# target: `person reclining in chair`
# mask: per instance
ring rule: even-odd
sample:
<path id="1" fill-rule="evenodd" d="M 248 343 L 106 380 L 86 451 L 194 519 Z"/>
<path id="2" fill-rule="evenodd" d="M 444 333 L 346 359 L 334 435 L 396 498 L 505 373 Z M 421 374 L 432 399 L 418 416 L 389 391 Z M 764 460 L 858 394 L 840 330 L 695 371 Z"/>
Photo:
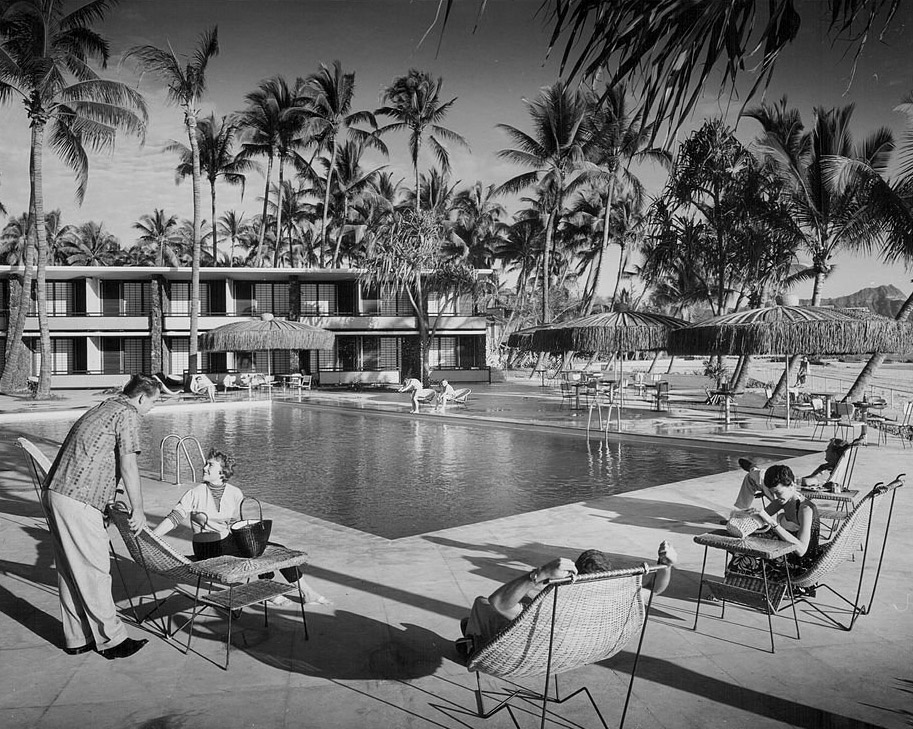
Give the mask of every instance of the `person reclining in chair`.
<path id="1" fill-rule="evenodd" d="M 612 570 L 613 566 L 608 556 L 599 550 L 589 549 L 581 553 L 574 562 L 566 558 L 557 558 L 501 586 L 487 597 L 480 596 L 475 599 L 469 616 L 461 620 L 461 630 L 464 637 L 455 642 L 458 654 L 466 660 L 475 649 L 484 645 L 521 614 L 526 604 L 545 588 L 549 580 L 561 579 L 580 574 L 590 574 Z M 677 555 L 671 544 L 664 540 L 659 546 L 657 564 L 673 567 L 677 560 Z M 650 588 L 656 596 L 660 594 L 668 587 L 671 577 L 671 570 L 661 570 L 655 574 Z"/>

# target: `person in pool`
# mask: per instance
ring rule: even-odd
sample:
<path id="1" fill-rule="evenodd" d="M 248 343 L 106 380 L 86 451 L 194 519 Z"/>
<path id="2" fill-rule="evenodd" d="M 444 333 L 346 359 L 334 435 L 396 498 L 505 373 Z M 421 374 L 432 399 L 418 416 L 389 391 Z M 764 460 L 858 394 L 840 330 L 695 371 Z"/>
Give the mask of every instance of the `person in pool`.
<path id="1" fill-rule="evenodd" d="M 230 531 L 230 525 L 239 519 L 243 492 L 228 481 L 234 473 L 235 460 L 230 455 L 214 449 L 210 449 L 203 471 L 203 482 L 186 491 L 168 515 L 151 533 L 162 537 L 189 519 L 194 534 L 215 533 L 221 538 L 212 548 L 218 554 L 237 555 L 237 549 Z M 290 584 L 297 582 L 307 604 L 330 604 L 329 600 L 314 590 L 306 581 L 297 566 L 279 570 Z M 290 601 L 282 596 L 270 600 L 275 604 L 286 604 Z"/>

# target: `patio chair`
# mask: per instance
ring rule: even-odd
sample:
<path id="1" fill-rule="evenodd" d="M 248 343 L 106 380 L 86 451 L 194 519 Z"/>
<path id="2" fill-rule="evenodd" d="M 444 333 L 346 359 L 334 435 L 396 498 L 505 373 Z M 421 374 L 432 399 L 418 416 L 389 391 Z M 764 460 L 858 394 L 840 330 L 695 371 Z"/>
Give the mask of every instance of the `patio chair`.
<path id="1" fill-rule="evenodd" d="M 468 399 L 472 392 L 471 388 L 462 388 L 454 391 L 453 395 L 449 397 L 448 401 L 455 404 L 464 406 L 468 405 Z"/>
<path id="2" fill-rule="evenodd" d="M 862 433 L 865 423 L 859 420 L 854 420 L 855 408 L 853 404 L 848 402 L 837 402 L 835 406 L 836 421 L 834 425 L 834 435 L 841 431 L 843 437 L 847 440 L 854 440 L 857 433 Z"/>
<path id="3" fill-rule="evenodd" d="M 222 556 L 193 562 L 173 550 L 169 545 L 146 529 L 135 535 L 129 525 L 130 512 L 124 503 L 117 502 L 108 507 L 107 516 L 117 529 L 133 561 L 143 569 L 156 606 L 140 618 L 126 584 L 116 551 L 111 544 L 112 556 L 135 620 L 139 624 L 151 618 L 173 597 L 182 595 L 193 600 L 191 616 L 179 627 L 172 631 L 164 621 L 159 625 L 166 639 L 170 639 L 179 631 L 189 625 L 185 653 L 190 650 L 196 616 L 207 607 L 213 607 L 227 612 L 227 631 L 225 641 L 225 665 L 219 667 L 228 670 L 230 656 L 232 623 L 243 608 L 262 602 L 264 610 L 264 625 L 268 626 L 268 601 L 272 598 L 297 590 L 299 595 L 301 615 L 306 641 L 309 637 L 300 585 L 266 579 L 252 579 L 261 574 L 304 564 L 308 558 L 305 553 L 270 544 L 260 557 L 247 559 L 233 556 Z M 163 599 L 157 599 L 151 575 L 163 577 L 172 582 L 172 591 Z M 220 584 L 224 587 L 200 594 L 203 581 Z M 196 585 L 193 591 L 187 589 L 184 585 Z"/>
<path id="4" fill-rule="evenodd" d="M 28 471 L 32 481 L 45 522 L 50 532 L 51 527 L 49 518 L 45 509 L 41 493 L 44 483 L 52 465 L 49 459 L 30 440 L 20 436 L 17 440 L 17 445 L 22 449 L 27 459 Z"/>
<path id="5" fill-rule="evenodd" d="M 828 531 L 823 536 L 828 539 L 832 537 L 839 523 L 849 516 L 851 509 L 852 501 L 829 492 L 820 491 L 805 494 L 810 498 L 818 502 L 818 512 L 822 528 L 826 527 Z M 861 439 L 857 439 L 844 451 L 830 475 L 829 481 L 838 484 L 843 492 L 851 490 L 856 460 Z"/>
<path id="6" fill-rule="evenodd" d="M 301 374 L 297 382 L 297 386 L 299 393 L 303 390 L 312 390 L 313 375 L 307 374 Z"/>
<path id="7" fill-rule="evenodd" d="M 797 640 L 799 636 L 799 625 L 795 610 L 796 604 L 805 603 L 839 628 L 850 632 L 858 617 L 869 613 L 872 608 L 888 539 L 897 488 L 903 485 L 905 473 L 900 475 L 888 484 L 877 483 L 841 525 L 833 539 L 823 545 L 814 561 L 803 570 L 790 573 L 786 581 L 759 578 L 727 571 L 723 580 L 705 579 L 702 568 L 701 584 L 707 588 L 712 596 L 721 601 L 724 618 L 726 601 L 758 610 L 770 616 L 786 608 L 792 608 Z M 875 510 L 880 507 L 889 493 L 891 497 L 875 573 L 867 598 L 862 600 L 869 554 Z M 825 581 L 844 563 L 850 560 L 860 543 L 863 547 L 855 596 L 851 599 L 841 594 Z M 842 623 L 813 602 L 821 589 L 827 590 L 850 607 L 850 616 L 848 626 Z M 742 551 L 739 538 L 715 533 L 695 537 L 698 543 L 723 549 L 731 553 L 751 553 L 750 549 Z M 694 628 L 696 631 L 701 602 L 698 598 Z M 772 650 L 773 646 L 773 628 L 769 621 Z"/>
<path id="8" fill-rule="evenodd" d="M 826 428 L 835 426 L 839 419 L 838 417 L 832 416 L 825 410 L 824 401 L 820 398 L 813 398 L 811 402 L 813 407 L 812 413 L 812 417 L 815 423 L 812 435 L 812 440 L 816 439 L 816 434 L 820 431 L 821 438 L 824 438 Z"/>
<path id="9" fill-rule="evenodd" d="M 505 708 L 518 727 L 513 705 L 518 701 L 541 703 L 541 722 L 544 727 L 549 704 L 562 704 L 582 692 L 587 696 L 603 726 L 607 725 L 588 687 L 582 687 L 563 698 L 559 697 L 556 674 L 605 660 L 621 651 L 635 636 L 639 637 L 619 727 L 623 727 L 652 599 L 652 591 L 646 606 L 642 594 L 642 580 L 645 575 L 668 567 L 644 565 L 640 567 L 586 575 L 551 582 L 511 623 L 487 643 L 477 648 L 470 657 L 467 670 L 477 673 L 476 710 L 472 715 L 486 719 Z M 482 690 L 480 673 L 509 681 L 526 677 L 544 677 L 542 693 L 521 687 L 508 690 Z M 485 695 L 498 697 L 498 703 L 487 711 L 484 706 Z M 555 677 L 553 695 L 549 695 L 551 677 Z"/>
<path id="10" fill-rule="evenodd" d="M 908 441 L 913 440 L 913 401 L 905 403 L 900 419 L 896 420 L 890 420 L 886 418 L 881 418 L 877 423 L 880 433 L 884 433 L 885 439 L 888 433 L 896 435 L 900 440 L 904 450 Z"/>

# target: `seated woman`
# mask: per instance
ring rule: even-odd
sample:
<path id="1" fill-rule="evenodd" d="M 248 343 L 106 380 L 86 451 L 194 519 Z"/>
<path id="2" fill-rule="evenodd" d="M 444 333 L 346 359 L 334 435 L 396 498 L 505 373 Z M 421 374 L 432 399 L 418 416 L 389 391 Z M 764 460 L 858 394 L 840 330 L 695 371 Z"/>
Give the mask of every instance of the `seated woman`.
<path id="1" fill-rule="evenodd" d="M 448 380 L 443 379 L 440 384 L 441 389 L 437 396 L 437 402 L 436 409 L 440 409 L 444 413 L 446 410 L 446 403 L 455 399 L 456 395 L 454 388 L 449 384 Z"/>
<path id="2" fill-rule="evenodd" d="M 214 548 L 217 554 L 237 555 L 237 549 L 230 531 L 230 525 L 240 518 L 240 509 L 243 496 L 241 490 L 227 482 L 234 472 L 234 459 L 226 453 L 210 449 L 203 472 L 203 482 L 185 492 L 169 514 L 152 532 L 157 536 L 162 537 L 188 519 L 195 534 L 217 532 L 221 539 Z M 296 566 L 279 570 L 289 583 L 297 582 L 307 604 L 329 604 L 328 600 L 310 587 Z M 288 604 L 288 599 L 280 596 L 271 600 L 274 604 Z"/>
<path id="3" fill-rule="evenodd" d="M 215 402 L 215 396 L 216 386 L 206 374 L 199 373 L 191 376 L 189 384 L 190 391 L 194 394 L 201 394 L 205 392 L 211 402 Z"/>
<path id="4" fill-rule="evenodd" d="M 793 550 L 783 559 L 768 562 L 767 576 L 785 580 L 787 566 L 792 569 L 803 569 L 810 565 L 819 554 L 819 516 L 815 503 L 799 492 L 795 476 L 788 466 L 777 464 L 767 468 L 764 475 L 764 485 L 774 499 L 763 509 L 752 509 L 748 511 L 769 527 L 767 531 L 759 535 L 766 538 L 779 539 L 793 545 Z M 727 570 L 755 576 L 762 576 L 761 561 L 755 557 L 738 555 L 730 563 Z"/>

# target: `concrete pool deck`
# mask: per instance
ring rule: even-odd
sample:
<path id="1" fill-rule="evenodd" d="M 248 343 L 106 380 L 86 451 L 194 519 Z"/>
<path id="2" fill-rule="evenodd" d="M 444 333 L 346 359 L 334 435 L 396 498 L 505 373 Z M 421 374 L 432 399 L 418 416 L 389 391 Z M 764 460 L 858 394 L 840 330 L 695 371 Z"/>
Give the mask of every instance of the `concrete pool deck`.
<path id="1" fill-rule="evenodd" d="M 186 655 L 155 634 L 137 657 L 108 663 L 95 653 L 71 657 L 58 650 L 61 635 L 50 545 L 20 451 L 11 443 L 1 443 L 0 618 L 0 726 L 7 727 L 394 727 L 477 727 L 484 722 L 455 712 L 474 708 L 474 677 L 457 661 L 451 646 L 472 599 L 534 565 L 593 546 L 614 554 L 619 564 L 653 559 L 660 540 L 671 539 L 681 558 L 668 591 L 654 601 L 626 725 L 630 727 L 909 727 L 913 718 L 913 569 L 911 565 L 913 504 L 906 487 L 898 493 L 890 540 L 872 613 L 860 618 L 850 633 L 826 625 L 809 610 L 800 610 L 801 641 L 786 613 L 774 617 L 777 652 L 770 655 L 765 616 L 733 605 L 720 620 L 718 606 L 703 607 L 697 632 L 692 629 L 703 552 L 692 537 L 715 528 L 734 498 L 741 474 L 727 473 L 391 541 L 270 505 L 274 537 L 310 553 L 309 581 L 335 603 L 330 607 L 307 607 L 310 641 L 304 642 L 296 606 L 270 609 L 270 631 L 251 613 L 242 617 L 228 673 L 211 663 L 222 658 L 224 621 L 208 620 L 195 630 L 194 652 Z M 768 428 L 763 410 L 745 412 L 736 426 L 720 426 L 716 411 L 689 407 L 684 396 L 667 416 L 636 402 L 624 428 L 647 437 L 659 432 L 736 449 L 750 443 L 808 453 L 787 460 L 798 473 L 808 473 L 820 460 L 821 442 L 810 442 L 811 428 Z M 514 381 L 478 388 L 468 408 L 419 417 L 492 418 L 578 428 L 581 418 L 534 384 Z M 589 685 L 610 726 L 617 724 L 633 657 L 629 649 L 608 661 L 560 676 L 562 692 Z M 854 479 L 861 489 L 911 469 L 912 452 L 892 437 L 887 446 L 861 448 Z M 316 392 L 305 396 L 326 407 L 361 407 L 402 413 L 404 396 L 388 392 Z M 26 412 L 88 407 L 101 395 L 85 393 L 46 403 L 0 401 L 7 428 Z M 147 510 L 153 523 L 163 516 L 183 489 L 147 475 L 144 485 Z M 597 718 L 585 701 L 572 700 L 560 712 L 582 726 L 595 726 Z M 848 563 L 838 570 L 833 585 L 851 594 L 858 564 Z M 137 570 L 129 569 L 130 592 L 142 592 Z M 712 554 L 708 571 L 721 575 L 722 559 Z M 509 716 L 499 714 L 486 725 L 510 727 Z M 115 597 L 126 607 L 125 595 L 115 577 Z M 818 604 L 835 606 L 835 599 L 819 596 Z M 523 726 L 539 725 L 531 715 L 524 715 Z M 145 628 L 129 627 L 130 635 L 141 636 Z"/>

